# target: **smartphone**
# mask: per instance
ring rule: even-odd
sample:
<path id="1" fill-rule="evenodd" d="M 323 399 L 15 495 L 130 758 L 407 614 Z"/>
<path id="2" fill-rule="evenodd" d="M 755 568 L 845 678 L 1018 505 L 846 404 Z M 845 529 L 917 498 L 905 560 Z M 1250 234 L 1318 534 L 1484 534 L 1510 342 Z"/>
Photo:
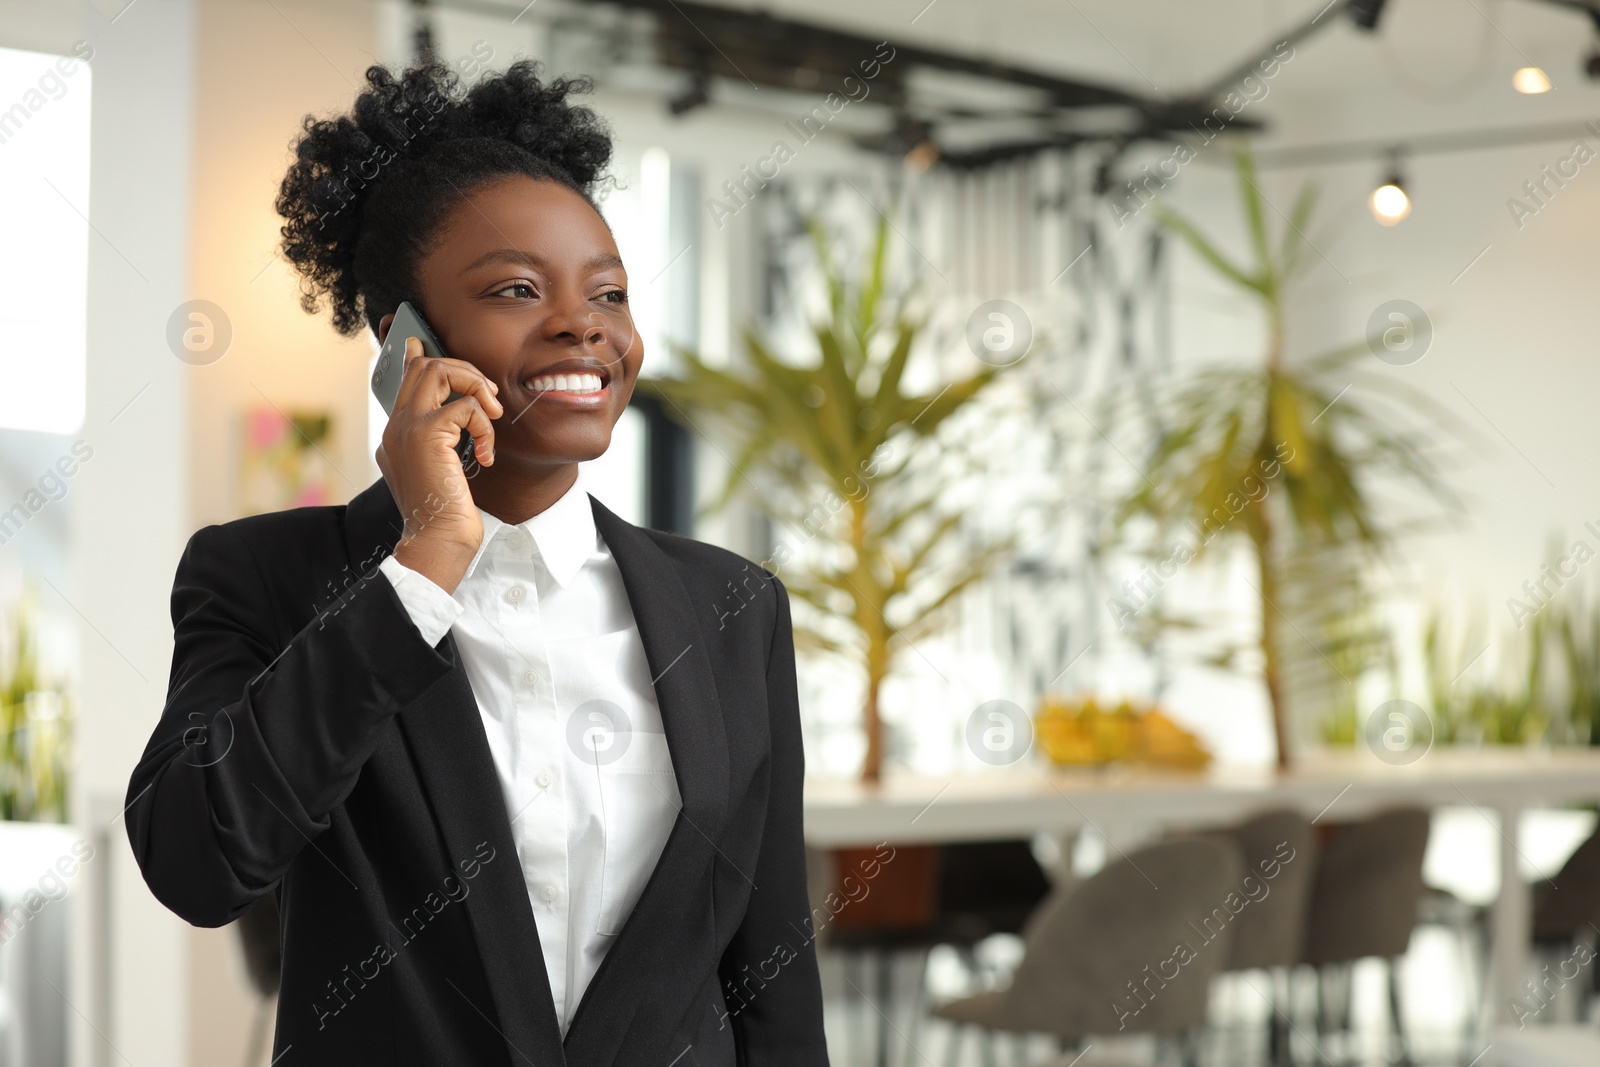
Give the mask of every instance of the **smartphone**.
<path id="1" fill-rule="evenodd" d="M 392 414 L 403 375 L 407 340 L 413 336 L 420 340 L 424 355 L 434 358 L 444 358 L 445 354 L 436 337 L 410 302 L 400 302 L 378 355 L 371 382 L 373 392 L 386 413 Z M 464 467 L 475 472 L 477 465 L 473 452 L 473 437 L 463 429 L 456 450 Z M 446 403 L 459 398 L 462 394 L 451 391 L 446 399 Z"/>

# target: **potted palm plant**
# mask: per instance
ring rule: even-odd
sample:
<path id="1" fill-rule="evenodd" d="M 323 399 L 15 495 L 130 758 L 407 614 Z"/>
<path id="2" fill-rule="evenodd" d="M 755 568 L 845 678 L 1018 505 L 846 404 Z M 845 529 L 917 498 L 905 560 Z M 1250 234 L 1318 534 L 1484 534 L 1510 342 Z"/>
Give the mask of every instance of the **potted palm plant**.
<path id="1" fill-rule="evenodd" d="M 41 665 L 35 601 L 31 593 L 25 591 L 12 616 L 6 649 L 0 655 L 0 820 L 65 822 L 67 817 L 68 726 L 65 689 L 46 677 Z"/>
<path id="2" fill-rule="evenodd" d="M 1451 421 L 1446 413 L 1390 374 L 1374 377 L 1380 365 L 1362 341 L 1302 362 L 1286 359 L 1287 297 L 1319 253 L 1307 234 L 1315 212 L 1317 189 L 1307 182 L 1275 236 L 1268 221 L 1274 211 L 1261 192 L 1251 154 L 1241 142 L 1233 151 L 1236 182 L 1249 239 L 1249 255 L 1234 260 L 1187 218 L 1162 204 L 1157 207 L 1159 224 L 1183 241 L 1219 278 L 1252 300 L 1262 316 L 1266 344 L 1258 361 L 1205 364 L 1174 383 L 1157 404 L 1156 431 L 1138 482 L 1114 511 L 1117 529 L 1143 515 L 1168 534 L 1181 528 L 1204 532 L 1191 551 L 1196 558 L 1227 544 L 1246 543 L 1254 559 L 1253 583 L 1260 617 L 1258 651 L 1272 718 L 1277 764 L 1287 768 L 1291 758 L 1282 667 L 1291 643 L 1309 641 L 1284 612 L 1288 584 L 1317 560 L 1349 560 L 1351 550 L 1371 562 L 1392 547 L 1400 525 L 1382 520 L 1374 501 L 1374 481 L 1414 491 L 1430 511 L 1457 506 L 1436 458 L 1437 434 L 1424 431 Z M 1327 660 L 1327 648 L 1312 649 Z"/>
<path id="3" fill-rule="evenodd" d="M 745 362 L 735 369 L 715 367 L 695 352 L 680 351 L 680 375 L 640 382 L 640 388 L 661 398 L 679 421 L 697 430 L 704 421 L 718 428 L 718 446 L 729 450 L 731 469 L 720 491 L 701 513 L 714 513 L 742 493 L 780 526 L 798 532 L 801 545 L 780 544 L 764 566 L 781 577 L 795 599 L 814 611 L 795 617 L 797 645 L 850 658 L 864 674 L 865 696 L 861 715 L 866 744 L 861 776 L 868 783 L 881 779 L 885 754 L 881 691 L 900 654 L 945 624 L 957 596 L 993 571 L 1015 546 L 1015 531 L 956 548 L 953 539 L 971 513 L 948 493 L 961 468 L 971 468 L 972 438 L 949 432 L 1004 371 L 991 363 L 925 391 L 905 388 L 906 370 L 927 319 L 917 312 L 913 286 L 892 287 L 888 269 L 891 226 L 882 219 L 859 270 L 845 268 L 824 229 L 813 220 L 808 226 L 826 285 L 827 306 L 809 325 L 814 348 L 804 359 L 784 359 L 755 328 L 744 331 Z"/>

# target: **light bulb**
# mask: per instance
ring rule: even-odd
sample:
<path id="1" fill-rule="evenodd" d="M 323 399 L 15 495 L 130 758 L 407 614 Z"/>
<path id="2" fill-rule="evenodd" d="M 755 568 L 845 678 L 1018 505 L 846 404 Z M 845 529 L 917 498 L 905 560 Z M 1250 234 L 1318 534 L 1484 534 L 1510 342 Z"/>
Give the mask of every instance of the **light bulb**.
<path id="1" fill-rule="evenodd" d="M 1552 85 L 1548 76 L 1539 66 L 1527 66 L 1517 70 L 1512 77 L 1512 86 L 1519 93 L 1530 95 L 1542 94 L 1550 90 Z"/>
<path id="2" fill-rule="evenodd" d="M 1373 191 L 1369 199 L 1369 207 L 1375 219 L 1380 223 L 1387 226 L 1393 226 L 1407 217 L 1412 209 L 1409 197 L 1396 179 L 1391 179 Z"/>

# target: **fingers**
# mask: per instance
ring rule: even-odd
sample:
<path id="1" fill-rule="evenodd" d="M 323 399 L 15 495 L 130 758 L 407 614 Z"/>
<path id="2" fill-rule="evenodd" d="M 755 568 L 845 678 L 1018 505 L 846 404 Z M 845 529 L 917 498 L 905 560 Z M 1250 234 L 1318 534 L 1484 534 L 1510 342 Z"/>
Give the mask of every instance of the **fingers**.
<path id="1" fill-rule="evenodd" d="M 395 405 L 397 411 L 415 404 L 425 411 L 445 404 L 452 393 L 475 397 L 493 419 L 503 414 L 503 408 L 497 398 L 498 386 L 471 363 L 459 359 L 426 357 L 423 353 L 420 340 L 416 338 L 407 338 L 404 370 Z"/>
<path id="2" fill-rule="evenodd" d="M 431 417 L 440 419 L 451 428 L 450 436 L 452 445 L 460 438 L 456 428 L 464 429 L 472 436 L 474 453 L 479 463 L 486 466 L 493 464 L 494 430 L 490 419 L 477 395 L 465 395 L 438 409 Z M 498 401 L 494 401 L 498 409 Z"/>

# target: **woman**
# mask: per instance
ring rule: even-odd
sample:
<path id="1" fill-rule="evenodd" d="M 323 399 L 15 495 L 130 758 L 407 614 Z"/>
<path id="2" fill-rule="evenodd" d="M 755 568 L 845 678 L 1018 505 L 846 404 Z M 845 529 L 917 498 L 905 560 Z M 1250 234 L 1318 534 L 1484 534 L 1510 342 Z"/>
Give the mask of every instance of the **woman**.
<path id="1" fill-rule="evenodd" d="M 292 1064 L 813 1065 L 826 1063 L 801 837 L 802 758 L 788 593 L 765 571 L 757 608 L 719 629 L 717 604 L 746 561 L 717 547 L 628 524 L 575 486 L 579 462 L 601 456 L 634 388 L 643 355 L 626 312 L 627 273 L 591 195 L 612 152 L 608 133 L 591 111 L 568 102 L 583 83 L 541 80 L 525 61 L 464 91 L 444 65 L 371 70 L 350 114 L 306 124 L 278 198 L 287 258 L 302 274 L 306 310 L 329 301 L 336 329 L 385 337 L 397 306 L 408 300 L 434 330 L 445 355 L 430 359 L 412 339 L 396 403 L 376 457 L 383 476 L 346 506 L 298 509 L 207 527 L 193 535 L 178 567 L 171 601 L 176 644 L 166 709 L 129 784 L 127 830 L 146 881 L 164 905 L 194 925 L 221 926 L 271 892 L 282 913 L 283 966 L 274 1055 Z M 466 470 L 455 449 L 463 429 L 474 439 Z"/>

